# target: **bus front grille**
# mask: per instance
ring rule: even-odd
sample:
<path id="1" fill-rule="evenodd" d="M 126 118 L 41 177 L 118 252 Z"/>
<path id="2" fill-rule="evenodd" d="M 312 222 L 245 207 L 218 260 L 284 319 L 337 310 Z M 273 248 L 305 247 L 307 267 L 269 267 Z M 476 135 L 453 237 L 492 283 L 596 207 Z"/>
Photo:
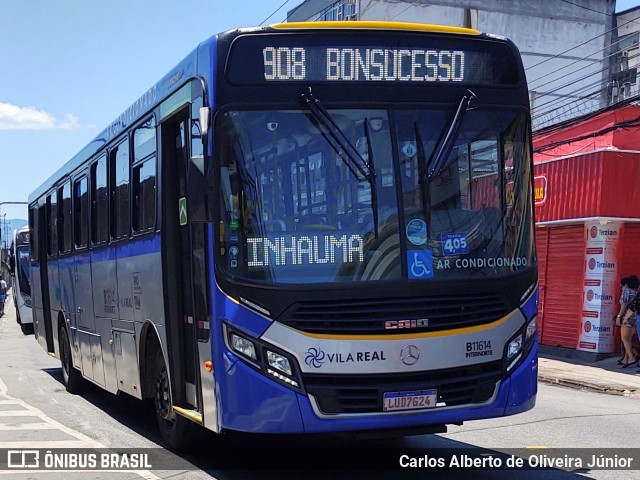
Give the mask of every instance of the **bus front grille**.
<path id="1" fill-rule="evenodd" d="M 500 294 L 480 294 L 476 295 L 452 295 L 433 297 L 349 300 L 329 302 L 305 302 L 294 304 L 281 315 L 278 321 L 295 329 L 309 333 L 346 335 L 351 334 L 395 334 L 425 332 L 456 328 L 460 328 L 493 322 L 509 313 L 511 309 L 506 299 Z"/>
<path id="2" fill-rule="evenodd" d="M 494 392 L 497 384 L 502 378 L 502 360 L 489 363 L 423 372 L 417 372 L 401 374 L 353 375 L 302 374 L 307 393 L 315 398 L 322 413 L 333 414 L 379 413 L 383 411 L 383 397 L 385 392 L 404 392 L 437 388 L 438 404 L 446 407 L 484 403 L 490 399 Z"/>

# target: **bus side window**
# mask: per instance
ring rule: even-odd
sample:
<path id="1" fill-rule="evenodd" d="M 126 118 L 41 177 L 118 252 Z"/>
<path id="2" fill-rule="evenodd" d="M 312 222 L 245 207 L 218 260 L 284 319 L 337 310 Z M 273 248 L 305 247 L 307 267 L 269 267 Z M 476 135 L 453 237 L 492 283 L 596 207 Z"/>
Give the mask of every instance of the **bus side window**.
<path id="1" fill-rule="evenodd" d="M 134 202 L 133 205 L 133 230 L 137 232 L 148 230 L 153 228 L 155 224 L 156 179 L 156 157 L 151 157 L 143 162 L 134 166 L 133 171 L 132 190 Z"/>
<path id="2" fill-rule="evenodd" d="M 66 253 L 71 251 L 72 247 L 72 217 L 71 194 L 70 183 L 68 180 L 63 186 L 58 189 L 58 198 L 59 238 L 59 249 L 60 253 Z"/>
<path id="3" fill-rule="evenodd" d="M 58 252 L 58 219 L 57 196 L 55 191 L 47 196 L 46 205 L 47 226 L 49 231 L 47 238 L 47 252 L 49 256 L 55 256 Z"/>
<path id="4" fill-rule="evenodd" d="M 155 226 L 156 198 L 156 125 L 154 117 L 150 117 L 134 131 L 133 140 L 134 156 L 131 186 L 132 194 L 132 227 L 134 232 L 140 232 L 150 230 Z"/>
<path id="5" fill-rule="evenodd" d="M 38 250 L 39 240 L 39 233 L 38 216 L 38 209 L 37 205 L 29 207 L 30 242 L 30 256 L 31 260 L 35 261 L 39 261 L 39 254 Z"/>
<path id="6" fill-rule="evenodd" d="M 111 238 L 116 239 L 122 238 L 129 235 L 130 214 L 129 209 L 129 179 L 130 175 L 129 164 L 129 142 L 128 138 L 110 151 L 110 174 L 111 196 Z"/>
<path id="7" fill-rule="evenodd" d="M 91 167 L 91 241 L 94 245 L 105 243 L 108 239 L 108 201 L 107 178 L 107 169 L 106 156 L 102 155 Z"/>
<path id="8" fill-rule="evenodd" d="M 74 230 L 74 243 L 76 248 L 82 248 L 87 246 L 88 242 L 88 201 L 87 178 L 88 177 L 84 176 L 74 182 L 73 216 Z"/>

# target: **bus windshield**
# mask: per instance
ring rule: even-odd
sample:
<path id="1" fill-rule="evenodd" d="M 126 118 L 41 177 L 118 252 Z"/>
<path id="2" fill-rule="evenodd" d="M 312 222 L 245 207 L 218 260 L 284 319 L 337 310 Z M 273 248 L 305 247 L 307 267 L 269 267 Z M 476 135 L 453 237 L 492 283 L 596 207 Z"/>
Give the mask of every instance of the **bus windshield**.
<path id="1" fill-rule="evenodd" d="M 16 261 L 16 276 L 18 277 L 21 293 L 31 296 L 31 292 L 29 278 L 30 259 L 29 246 L 21 246 L 16 249 L 17 256 Z"/>
<path id="2" fill-rule="evenodd" d="M 294 284 L 403 280 L 416 281 L 444 278 L 502 275 L 523 270 L 535 263 L 532 233 L 529 129 L 524 112 L 474 108 L 455 118 L 455 109 L 386 110 L 382 109 L 327 109 L 330 122 L 339 129 L 344 142 L 336 142 L 337 136 L 310 110 L 262 110 L 230 111 L 223 113 L 217 142 L 221 184 L 219 253 L 223 272 L 231 277 L 262 282 Z"/>

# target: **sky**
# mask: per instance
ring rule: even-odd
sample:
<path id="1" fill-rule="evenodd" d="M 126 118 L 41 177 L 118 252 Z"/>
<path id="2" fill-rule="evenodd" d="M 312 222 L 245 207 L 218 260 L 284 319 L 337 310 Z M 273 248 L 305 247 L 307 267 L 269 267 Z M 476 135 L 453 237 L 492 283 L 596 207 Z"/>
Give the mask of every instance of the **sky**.
<path id="1" fill-rule="evenodd" d="M 268 20 L 266 24 L 284 21 L 288 10 L 299 4 L 301 0 L 204 0 L 0 0 L 0 202 L 26 202 L 29 195 L 198 45 L 211 36 L 229 29 L 259 25 L 284 4 L 282 8 Z M 0 205 L 0 219 L 27 218 L 27 205 Z"/>
<path id="2" fill-rule="evenodd" d="M 0 0 L 0 202 L 26 202 L 30 193 L 80 150 L 202 41 L 215 34 L 230 29 L 284 21 L 288 10 L 299 4 L 300 0 Z M 27 205 L 0 205 L 0 219 L 27 219 Z M 640 5 L 640 0 L 617 0 L 616 10 L 621 11 Z"/>

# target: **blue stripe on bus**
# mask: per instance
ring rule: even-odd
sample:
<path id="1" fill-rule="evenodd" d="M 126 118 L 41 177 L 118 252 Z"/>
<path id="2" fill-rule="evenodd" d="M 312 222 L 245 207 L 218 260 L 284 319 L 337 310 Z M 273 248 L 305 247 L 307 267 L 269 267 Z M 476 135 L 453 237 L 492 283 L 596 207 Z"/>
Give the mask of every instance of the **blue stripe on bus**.
<path id="1" fill-rule="evenodd" d="M 113 261 L 117 259 L 126 258 L 155 253 L 159 253 L 161 248 L 161 237 L 159 233 L 151 237 L 146 237 L 139 239 L 98 248 L 90 251 L 79 251 L 72 255 L 60 257 L 59 259 L 48 259 L 48 265 L 55 265 L 57 261 L 64 262 L 68 260 L 79 265 L 91 262 Z"/>
<path id="2" fill-rule="evenodd" d="M 94 262 L 108 261 L 154 253 L 159 253 L 161 248 L 161 236 L 157 233 L 156 235 L 126 242 L 120 243 L 103 248 L 91 251 L 91 261 Z"/>
<path id="3" fill-rule="evenodd" d="M 115 247 L 104 247 L 97 250 L 93 250 L 91 253 L 91 257 L 93 262 L 112 261 L 116 259 L 116 254 Z"/>

